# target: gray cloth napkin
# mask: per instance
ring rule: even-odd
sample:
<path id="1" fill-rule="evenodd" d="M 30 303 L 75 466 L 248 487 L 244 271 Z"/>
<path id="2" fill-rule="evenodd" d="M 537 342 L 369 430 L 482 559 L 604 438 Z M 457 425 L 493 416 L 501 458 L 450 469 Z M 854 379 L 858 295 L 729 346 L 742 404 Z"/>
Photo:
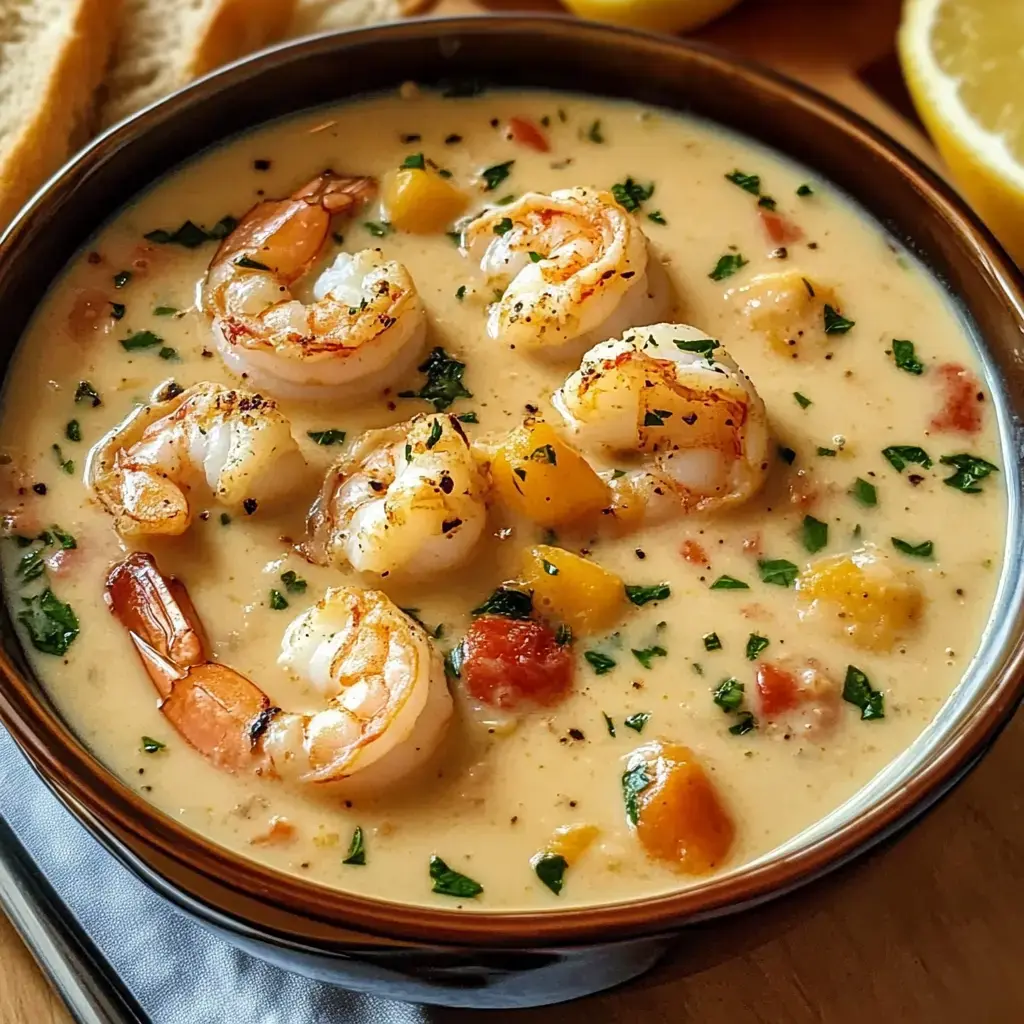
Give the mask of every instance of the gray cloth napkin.
<path id="1" fill-rule="evenodd" d="M 335 1024 L 427 1024 L 431 1011 L 420 1007 L 354 993 L 282 971 L 228 945 L 188 919 L 147 888 L 100 847 L 39 780 L 6 731 L 0 728 L 0 812 L 77 918 L 156 1024 Z"/>

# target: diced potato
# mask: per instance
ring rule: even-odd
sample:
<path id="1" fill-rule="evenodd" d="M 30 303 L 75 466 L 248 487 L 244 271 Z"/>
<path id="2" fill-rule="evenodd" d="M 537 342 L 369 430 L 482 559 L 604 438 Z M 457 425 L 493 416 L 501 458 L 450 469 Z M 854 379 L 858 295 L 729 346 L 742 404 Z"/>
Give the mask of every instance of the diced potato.
<path id="1" fill-rule="evenodd" d="M 491 464 L 492 481 L 499 496 L 506 505 L 542 526 L 558 527 L 596 513 L 610 502 L 608 488 L 584 458 L 547 423 L 536 421 L 514 429 L 499 447 Z"/>
<path id="2" fill-rule="evenodd" d="M 885 560 L 870 551 L 862 550 L 849 555 L 835 555 L 815 561 L 797 578 L 796 587 L 802 617 L 811 616 L 830 625 L 836 633 L 847 638 L 859 647 L 874 650 L 888 650 L 917 625 L 923 610 L 923 597 L 919 586 L 907 576 L 894 570 Z"/>
<path id="3" fill-rule="evenodd" d="M 414 168 L 402 168 L 387 177 L 383 185 L 382 200 L 386 217 L 397 230 L 419 234 L 441 233 L 449 229 L 454 219 L 462 213 L 468 202 L 468 197 L 448 180 L 430 170 Z"/>
<path id="4" fill-rule="evenodd" d="M 632 821 L 639 841 L 650 856 L 681 872 L 689 874 L 705 874 L 719 867 L 729 854 L 734 840 L 735 826 L 714 785 L 692 751 L 681 744 L 657 740 L 634 750 L 627 760 L 627 776 L 632 776 L 630 787 L 635 794 L 636 820 Z"/>
<path id="5" fill-rule="evenodd" d="M 824 307 L 826 303 L 838 312 L 841 306 L 833 288 L 814 281 L 796 269 L 759 275 L 747 285 L 733 289 L 730 293 L 751 329 L 764 337 L 776 352 L 796 358 L 825 352 L 830 338 L 824 331 Z"/>
<path id="6" fill-rule="evenodd" d="M 546 617 L 566 623 L 579 633 L 599 632 L 612 626 L 621 618 L 625 600 L 623 580 L 592 561 L 561 548 L 539 545 L 526 552 L 522 580 L 533 592 L 535 608 Z"/>
<path id="7" fill-rule="evenodd" d="M 546 845 L 545 852 L 557 855 L 564 858 L 568 866 L 572 866 L 584 854 L 600 833 L 600 829 L 596 826 L 591 824 L 572 824 L 557 827 Z"/>

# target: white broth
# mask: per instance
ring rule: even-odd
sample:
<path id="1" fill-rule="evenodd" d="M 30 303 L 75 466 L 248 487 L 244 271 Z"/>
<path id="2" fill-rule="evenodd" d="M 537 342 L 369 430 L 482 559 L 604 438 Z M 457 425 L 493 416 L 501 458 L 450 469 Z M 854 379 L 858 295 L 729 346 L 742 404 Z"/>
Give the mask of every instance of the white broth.
<path id="1" fill-rule="evenodd" d="M 470 910 L 541 909 L 629 900 L 687 886 L 761 856 L 835 809 L 913 742 L 962 679 L 989 616 L 1002 558 L 1006 503 L 1001 473 L 939 463 L 942 456 L 969 455 L 1002 465 L 994 412 L 966 326 L 929 273 L 829 183 L 760 146 L 703 122 L 627 103 L 539 92 L 497 92 L 459 99 L 407 90 L 297 115 L 233 139 L 174 170 L 117 214 L 66 267 L 23 337 L 5 389 L 0 429 L 7 531 L 3 563 L 11 614 L 38 608 L 45 585 L 75 612 L 79 631 L 62 656 L 25 646 L 49 694 L 85 744 L 130 786 L 178 822 L 247 857 L 329 886 L 388 900 Z M 467 215 L 530 190 L 606 189 L 631 177 L 640 188 L 620 190 L 672 284 L 672 308 L 658 319 L 694 325 L 730 353 L 764 399 L 772 436 L 766 486 L 744 504 L 624 525 L 611 515 L 555 534 L 491 499 L 484 537 L 465 564 L 414 580 L 312 564 L 296 549 L 323 472 L 362 431 L 433 411 L 425 400 L 397 396 L 425 384 L 415 366 L 436 346 L 465 363 L 465 396 L 451 404 L 471 440 L 497 440 L 536 414 L 573 442 L 550 398 L 579 364 L 579 352 L 542 356 L 487 335 L 491 287 L 445 231 L 415 235 L 388 227 L 376 203 L 335 225 L 327 254 L 373 248 L 407 266 L 427 312 L 427 337 L 417 360 L 386 393 L 372 387 L 340 399 L 281 397 L 277 403 L 312 470 L 281 507 L 228 508 L 197 486 L 192 526 L 180 537 L 120 539 L 112 519 L 82 483 L 87 451 L 166 380 L 244 385 L 223 363 L 196 298 L 218 241 L 188 246 L 143 237 L 190 221 L 206 229 L 266 198 L 284 198 L 323 169 L 382 178 L 420 153 L 469 196 Z M 369 795 L 216 767 L 174 730 L 126 633 L 102 601 L 107 572 L 131 548 L 151 551 L 163 572 L 184 581 L 207 630 L 213 658 L 244 674 L 284 709 L 316 712 L 324 700 L 277 665 L 284 629 L 334 585 L 378 588 L 441 635 L 430 641 L 445 653 L 467 632 L 475 609 L 503 582 L 517 579 L 526 549 L 545 540 L 592 560 L 630 586 L 668 586 L 642 606 L 624 600 L 601 630 L 578 629 L 567 644 L 574 683 L 564 700 L 514 715 L 479 715 L 453 680 L 455 714 L 438 751 L 409 777 Z M 662 858 L 632 827 L 624 807 L 623 776 L 630 751 L 656 738 L 684 745 L 704 772 L 735 837 L 698 871 Z M 815 329 L 766 340 L 764 324 L 741 310 L 756 275 L 789 272 L 816 296 Z M 875 602 L 808 615 L 805 596 L 858 590 L 859 577 L 792 578 L 814 561 L 866 550 L 896 582 Z M 559 826 L 593 825 L 563 873 L 557 896 L 530 865 Z M 433 892 L 428 867 L 432 855 L 484 887 L 472 899 Z M 805 704 L 785 688 L 811 664 L 826 695 Z M 511 117 L 529 120 L 551 147 L 540 152 L 506 130 Z M 362 831 L 365 864 L 345 863 L 355 829 Z M 345 442 L 318 445 L 308 434 L 344 430 Z M 619 467 L 615 456 L 583 451 L 603 471 Z"/>

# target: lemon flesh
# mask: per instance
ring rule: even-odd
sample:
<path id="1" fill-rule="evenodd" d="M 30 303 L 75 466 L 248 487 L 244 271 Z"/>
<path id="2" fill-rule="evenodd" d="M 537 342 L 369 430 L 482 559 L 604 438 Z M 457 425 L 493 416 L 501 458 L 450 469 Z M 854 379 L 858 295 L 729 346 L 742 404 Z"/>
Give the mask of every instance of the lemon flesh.
<path id="1" fill-rule="evenodd" d="M 917 110 L 951 172 L 955 183 L 1018 263 L 1024 265 L 1024 93 L 1020 86 L 1024 63 L 1024 4 L 1015 0 L 906 0 L 899 37 L 900 61 Z"/>
<path id="2" fill-rule="evenodd" d="M 566 6 L 580 17 L 632 27 L 672 33 L 692 30 L 708 22 L 737 4 L 740 0 L 563 0 Z"/>

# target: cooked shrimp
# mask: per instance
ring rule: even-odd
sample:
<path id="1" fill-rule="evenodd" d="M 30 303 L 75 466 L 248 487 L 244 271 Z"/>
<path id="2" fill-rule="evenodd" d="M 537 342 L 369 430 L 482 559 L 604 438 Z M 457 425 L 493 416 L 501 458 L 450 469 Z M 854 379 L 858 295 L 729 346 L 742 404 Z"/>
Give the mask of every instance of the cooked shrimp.
<path id="1" fill-rule="evenodd" d="M 322 600 L 295 619 L 285 632 L 278 664 L 313 687 L 324 700 L 323 710 L 306 713 L 283 711 L 256 684 L 230 667 L 210 660 L 201 622 L 182 582 L 161 574 L 151 555 L 137 551 L 112 569 L 106 583 L 106 601 L 127 631 L 160 697 L 160 710 L 184 739 L 222 771 L 254 773 L 305 783 L 337 782 L 351 778 L 363 791 L 380 790 L 417 768 L 437 747 L 452 710 L 441 658 L 423 628 L 379 592 L 349 587 L 330 588 Z"/>
<path id="2" fill-rule="evenodd" d="M 385 386 L 413 363 L 425 338 L 425 311 L 411 276 L 402 264 L 384 260 L 378 250 L 339 254 L 313 285 L 313 303 L 304 305 L 290 290 L 308 271 L 328 240 L 332 215 L 354 212 L 375 194 L 375 181 L 364 177 L 340 177 L 326 171 L 287 199 L 263 201 L 252 208 L 222 243 L 211 263 L 203 288 L 202 305 L 212 315 L 215 340 L 228 366 L 270 393 L 286 397 L 325 398 Z"/>
<path id="3" fill-rule="evenodd" d="M 366 432 L 328 472 L 321 493 L 311 509 L 308 521 L 307 557 L 321 564 L 350 564 L 354 569 L 386 575 L 398 571 L 418 576 L 451 568 L 465 560 L 481 535 L 486 521 L 485 484 L 461 425 L 455 415 L 420 415 L 405 423 Z"/>
<path id="4" fill-rule="evenodd" d="M 248 391 L 203 381 L 168 399 L 161 399 L 159 388 L 148 405 L 139 407 L 94 446 L 87 459 L 86 484 L 114 519 L 117 531 L 125 538 L 143 535 L 180 535 L 188 529 L 192 518 L 190 492 L 204 486 L 222 505 L 243 506 L 249 514 L 261 504 L 287 492 L 298 478 L 304 464 L 286 418 L 273 401 Z"/>
<path id="5" fill-rule="evenodd" d="M 767 722 L 766 730 L 768 734 L 781 736 L 788 740 L 791 736 L 818 738 L 827 733 L 835 726 L 839 718 L 841 686 L 816 659 L 797 660 L 787 657 L 780 661 L 759 663 L 756 675 L 756 704 L 761 715 Z"/>
<path id="6" fill-rule="evenodd" d="M 692 326 L 676 324 L 658 324 L 629 331 L 624 338 L 600 343 L 585 355 L 580 367 L 553 396 L 552 402 L 583 445 L 622 454 L 639 453 L 643 464 L 611 483 L 621 494 L 637 496 L 650 513 L 664 514 L 682 505 L 683 511 L 708 511 L 742 503 L 758 491 L 767 475 L 769 434 L 765 408 L 752 383 L 717 343 Z"/>
<path id="7" fill-rule="evenodd" d="M 479 263 L 489 282 L 506 288 L 502 297 L 491 306 L 487 329 L 491 338 L 561 355 L 577 355 L 600 339 L 617 335 L 632 326 L 665 316 L 669 304 L 667 278 L 658 260 L 649 254 L 647 240 L 634 219 L 608 192 L 574 187 L 545 194 L 527 193 L 514 203 L 487 210 L 468 225 L 463 234 L 464 251 Z"/>

